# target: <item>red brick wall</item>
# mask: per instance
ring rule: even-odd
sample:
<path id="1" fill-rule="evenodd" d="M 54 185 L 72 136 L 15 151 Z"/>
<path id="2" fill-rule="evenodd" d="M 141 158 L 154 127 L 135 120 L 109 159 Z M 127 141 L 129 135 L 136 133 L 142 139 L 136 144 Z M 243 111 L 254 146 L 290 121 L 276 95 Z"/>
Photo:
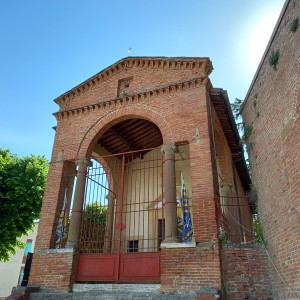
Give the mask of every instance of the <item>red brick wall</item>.
<path id="1" fill-rule="evenodd" d="M 41 216 L 39 226 L 38 233 L 35 245 L 35 249 L 40 249 L 38 250 L 53 248 L 55 241 L 55 233 L 56 225 L 58 214 L 62 207 L 62 203 L 64 199 L 65 193 L 65 189 L 67 185 L 67 175 L 70 171 L 71 166 L 68 162 L 64 162 L 60 161 L 51 163 L 49 168 L 48 177 L 43 200 Z"/>
<path id="2" fill-rule="evenodd" d="M 287 288 L 278 274 L 274 271 L 273 275 L 276 280 L 277 297 L 284 299 L 289 298 L 295 299 L 300 297 L 300 253 L 299 249 L 300 233 L 300 208 L 299 204 L 300 192 L 300 178 L 299 174 L 300 166 L 300 140 L 299 136 L 300 128 L 299 112 L 300 86 L 300 55 L 299 51 L 300 39 L 300 28 L 294 33 L 290 31 L 290 26 L 293 20 L 300 17 L 300 2 L 296 0 L 291 0 L 286 2 L 280 22 L 266 52 L 265 56 L 246 98 L 242 113 L 245 124 L 253 126 L 253 132 L 248 140 L 250 157 L 252 166 L 252 178 L 258 194 L 258 202 L 263 229 L 269 253 L 276 267 L 289 288 Z M 276 72 L 269 63 L 271 52 L 278 49 L 280 53 Z M 288 292 L 290 288 L 294 295 Z"/>
<path id="3" fill-rule="evenodd" d="M 226 293 L 226 299 L 224 295 L 224 299 L 231 300 L 251 299 L 256 300 L 265 300 L 271 297 L 271 282 L 267 255 L 264 249 L 257 246 L 250 248 L 236 248 L 229 246 L 223 246 L 222 251 L 222 259 L 223 279 L 224 289 Z"/>
<path id="4" fill-rule="evenodd" d="M 205 289 L 209 288 L 221 290 L 219 252 L 217 249 L 196 247 L 198 248 L 164 249 L 163 247 L 161 255 L 162 270 L 161 287 L 162 292 L 194 292 L 199 289 Z"/>
<path id="5" fill-rule="evenodd" d="M 34 255 L 31 268 L 29 285 L 36 285 L 40 286 L 42 290 L 57 291 L 71 291 L 72 285 L 74 282 L 77 269 L 78 259 L 78 253 L 48 253 L 45 251 L 36 251 Z"/>

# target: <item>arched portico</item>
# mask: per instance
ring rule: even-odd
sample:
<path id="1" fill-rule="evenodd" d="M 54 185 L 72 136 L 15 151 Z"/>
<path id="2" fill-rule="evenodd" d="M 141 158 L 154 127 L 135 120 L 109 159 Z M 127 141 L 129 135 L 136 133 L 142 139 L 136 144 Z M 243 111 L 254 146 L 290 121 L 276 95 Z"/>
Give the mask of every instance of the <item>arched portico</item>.
<path id="1" fill-rule="evenodd" d="M 89 156 L 77 161 L 79 166 L 73 206 L 74 210 L 71 216 L 67 248 L 77 247 L 80 253 L 77 281 L 134 281 L 139 282 L 160 281 L 160 244 L 163 240 L 168 243 L 178 242 L 177 231 L 177 217 L 175 155 L 178 147 L 173 143 L 164 144 L 162 133 L 159 126 L 149 121 L 149 117 L 156 120 L 164 130 L 167 141 L 173 138 L 167 122 L 158 114 L 150 114 L 151 110 L 143 109 L 143 116 L 129 115 L 123 115 L 125 110 L 120 110 L 98 122 L 90 129 L 81 145 L 82 155 L 84 151 Z M 100 199 L 97 193 L 89 196 L 89 181 L 92 181 L 93 189 L 105 189 L 110 192 Z M 92 153 L 99 162 L 104 161 L 105 167 L 101 166 L 89 168 L 88 163 Z M 106 211 L 105 224 L 101 224 L 100 215 L 98 220 L 96 211 Z M 98 132 L 92 137 L 96 127 Z M 107 183 L 103 187 L 103 178 Z M 112 186 L 107 182 L 114 182 Z M 86 145 L 89 140 L 91 145 Z M 92 211 L 93 215 L 89 216 Z"/>
<path id="2" fill-rule="evenodd" d="M 94 124 L 90 128 L 86 133 L 80 144 L 77 154 L 77 158 L 90 157 L 92 152 L 93 148 L 101 136 L 110 128 L 114 125 L 121 121 L 132 118 L 140 118 L 148 120 L 158 126 L 161 132 L 163 140 L 163 143 L 170 143 L 174 142 L 173 139 L 172 129 L 170 125 L 162 113 L 157 110 L 152 109 L 147 107 L 143 105 L 138 105 L 134 104 L 136 105 L 132 105 L 115 109 L 105 115 Z"/>

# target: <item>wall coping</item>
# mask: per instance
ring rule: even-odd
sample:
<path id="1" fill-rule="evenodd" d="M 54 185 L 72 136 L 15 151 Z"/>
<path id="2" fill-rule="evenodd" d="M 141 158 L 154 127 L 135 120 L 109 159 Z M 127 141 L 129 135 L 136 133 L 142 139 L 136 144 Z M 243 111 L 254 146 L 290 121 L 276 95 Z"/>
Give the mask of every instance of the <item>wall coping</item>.
<path id="1" fill-rule="evenodd" d="M 75 249 L 73 248 L 63 248 L 61 249 L 54 249 L 40 250 L 36 250 L 35 253 L 38 254 L 53 254 L 70 253 L 75 253 Z"/>
<path id="2" fill-rule="evenodd" d="M 181 248 L 196 248 L 196 242 L 184 243 L 166 243 L 162 242 L 160 246 L 162 248 L 174 249 Z"/>
<path id="3" fill-rule="evenodd" d="M 222 248 L 225 249 L 251 249 L 264 249 L 265 251 L 265 246 L 263 245 L 257 244 L 253 242 L 245 242 L 247 243 L 236 244 L 232 243 L 228 243 L 222 244 Z"/>

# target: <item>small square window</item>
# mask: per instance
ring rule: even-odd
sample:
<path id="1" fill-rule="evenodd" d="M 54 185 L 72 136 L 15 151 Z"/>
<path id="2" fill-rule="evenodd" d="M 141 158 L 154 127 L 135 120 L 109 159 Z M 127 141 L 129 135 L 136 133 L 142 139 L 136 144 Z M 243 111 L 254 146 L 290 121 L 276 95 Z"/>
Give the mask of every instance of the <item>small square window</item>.
<path id="1" fill-rule="evenodd" d="M 133 77 L 129 77 L 129 78 L 120 79 L 118 82 L 118 97 L 122 97 L 127 96 L 134 91 L 132 89 L 132 84 Z"/>
<path id="2" fill-rule="evenodd" d="M 131 240 L 129 241 L 128 242 L 128 252 L 138 252 L 138 240 Z"/>

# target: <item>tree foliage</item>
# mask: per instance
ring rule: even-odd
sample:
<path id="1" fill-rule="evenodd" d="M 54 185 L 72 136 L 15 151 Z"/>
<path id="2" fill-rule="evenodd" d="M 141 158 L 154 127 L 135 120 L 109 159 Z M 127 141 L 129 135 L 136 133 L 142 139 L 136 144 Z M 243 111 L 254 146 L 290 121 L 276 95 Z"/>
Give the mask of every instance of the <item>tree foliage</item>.
<path id="1" fill-rule="evenodd" d="M 240 112 L 240 109 L 243 102 L 241 99 L 236 98 L 234 102 L 230 104 L 232 105 L 231 106 L 234 117 L 237 127 L 238 130 L 240 135 L 242 135 L 243 128 L 243 124 Z"/>
<path id="2" fill-rule="evenodd" d="M 259 217 L 257 213 L 253 215 L 253 224 L 254 230 L 255 242 L 258 244 L 265 244 L 265 242 L 261 225 Z"/>
<path id="3" fill-rule="evenodd" d="M 7 150 L 0 148 L 0 260 L 5 261 L 9 260 L 9 254 L 16 254 L 16 248 L 21 248 L 23 243 L 18 240 L 22 235 L 26 234 L 33 226 L 34 220 L 38 219 L 41 208 L 48 168 L 48 162 L 44 156 L 37 156 L 33 155 L 20 158 Z"/>
<path id="4" fill-rule="evenodd" d="M 96 203 L 92 203 L 86 205 L 84 213 L 84 218 L 85 220 L 94 224 L 105 224 L 106 222 L 107 206 L 102 206 Z"/>
<path id="5" fill-rule="evenodd" d="M 85 251 L 89 251 L 91 253 L 99 253 L 103 252 L 104 243 L 105 237 L 106 222 L 107 210 L 107 206 L 102 206 L 96 203 L 92 203 L 86 205 L 83 217 L 82 229 L 84 230 L 86 234 L 84 244 Z"/>

